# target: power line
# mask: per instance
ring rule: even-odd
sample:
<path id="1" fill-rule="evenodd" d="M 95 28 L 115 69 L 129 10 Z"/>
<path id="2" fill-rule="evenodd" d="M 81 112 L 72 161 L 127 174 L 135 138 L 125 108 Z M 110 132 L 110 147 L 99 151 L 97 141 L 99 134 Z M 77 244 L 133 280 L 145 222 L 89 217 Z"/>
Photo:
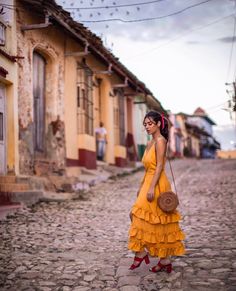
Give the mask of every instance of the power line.
<path id="1" fill-rule="evenodd" d="M 154 1 L 142 2 L 130 4 L 116 5 L 108 6 L 110 5 L 105 6 L 87 7 L 63 7 L 63 9 L 70 10 L 88 10 L 105 9 L 109 9 L 120 8 L 127 7 L 140 6 L 144 5 L 157 3 L 165 1 L 168 1 L 166 0 L 156 0 Z M 18 8 L 19 6 L 12 4 L 0 3 L 0 6 L 2 6 L 9 9 L 12 8 Z"/>
<path id="2" fill-rule="evenodd" d="M 97 23 L 106 22 L 117 21 L 127 23 L 141 22 L 145 21 L 149 21 L 154 20 L 161 19 L 176 15 L 180 14 L 192 8 L 196 7 L 214 0 L 207 0 L 188 6 L 182 9 L 177 11 L 170 14 L 165 15 L 156 17 L 147 18 L 132 20 L 126 20 L 118 18 L 109 19 L 97 20 L 80 20 L 80 22 L 85 23 Z"/>
<path id="3" fill-rule="evenodd" d="M 188 6 L 178 11 L 174 12 L 170 14 L 165 15 L 156 17 L 139 19 L 133 20 L 126 20 L 118 18 L 107 19 L 101 20 L 80 20 L 81 23 L 98 23 L 105 22 L 118 21 L 126 23 L 131 23 L 148 21 L 161 19 L 173 16 L 185 12 L 185 11 L 190 9 L 201 5 L 214 0 L 207 0 Z M 128 6 L 134 6 L 160 2 L 163 1 L 167 1 L 165 0 L 155 0 L 157 1 L 142 2 L 141 4 L 135 3 L 137 4 L 129 4 L 123 5 L 123 7 Z M 6 8 L 9 9 L 19 8 L 19 6 L 9 4 L 1 3 L 0 4 L 1 6 Z M 119 6 L 118 4 L 117 6 L 113 5 L 115 6 L 97 7 L 98 8 L 103 8 L 110 7 L 114 8 Z M 82 9 L 84 8 L 75 8 L 73 7 L 73 9 Z M 85 9 L 89 8 L 91 7 L 85 7 Z M 72 8 L 64 8 L 67 9 L 72 9 Z M 120 7 L 122 6 L 121 4 Z"/>
<path id="4" fill-rule="evenodd" d="M 128 61 L 132 59 L 140 56 L 151 52 L 159 49 L 160 48 L 170 44 L 171 43 L 181 38 L 194 31 L 200 30 L 215 24 L 220 22 L 228 18 L 233 16 L 235 14 L 230 14 L 230 15 L 220 18 L 212 22 L 207 24 L 200 27 L 195 28 L 188 30 L 184 33 L 176 37 L 165 43 L 147 51 L 141 53 L 134 56 L 128 57 L 130 58 L 126 60 Z"/>
<path id="5" fill-rule="evenodd" d="M 222 105 L 226 105 L 226 103 L 230 100 L 228 100 L 223 103 L 210 107 L 205 109 L 205 111 L 210 111 L 215 109 L 215 110 L 219 107 L 224 106 Z"/>
<path id="6" fill-rule="evenodd" d="M 144 2 L 129 4 L 117 5 L 107 6 L 103 6 L 87 7 L 65 7 L 64 9 L 72 10 L 76 9 L 83 10 L 88 10 L 103 9 L 120 8 L 125 7 L 140 6 L 144 5 L 158 3 L 158 2 L 167 1 L 165 0 L 155 0 L 157 1 L 152 1 Z"/>

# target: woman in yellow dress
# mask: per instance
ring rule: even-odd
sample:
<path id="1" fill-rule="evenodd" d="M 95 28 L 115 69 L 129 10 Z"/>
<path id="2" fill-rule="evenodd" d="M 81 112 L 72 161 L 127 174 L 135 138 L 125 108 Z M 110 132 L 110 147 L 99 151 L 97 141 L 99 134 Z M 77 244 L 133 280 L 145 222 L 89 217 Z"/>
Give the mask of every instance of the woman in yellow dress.
<path id="1" fill-rule="evenodd" d="M 145 174 L 137 194 L 137 198 L 131 210 L 131 224 L 129 232 L 129 239 L 128 248 L 135 252 L 134 261 L 130 268 L 132 270 L 140 266 L 143 260 L 148 264 L 150 263 L 148 255 L 160 258 L 159 262 L 149 270 L 153 272 L 166 271 L 169 273 L 172 271 L 171 256 L 176 256 L 183 255 L 185 251 L 183 243 L 184 235 L 179 226 L 180 215 L 177 210 L 170 214 L 164 212 L 157 206 L 157 199 L 160 193 L 171 190 L 171 186 L 165 173 L 164 169 L 165 165 L 168 137 L 168 120 L 162 115 L 155 111 L 150 111 L 145 116 L 143 124 L 148 135 L 152 135 L 152 139 L 147 145 L 142 161 L 145 168 Z"/>

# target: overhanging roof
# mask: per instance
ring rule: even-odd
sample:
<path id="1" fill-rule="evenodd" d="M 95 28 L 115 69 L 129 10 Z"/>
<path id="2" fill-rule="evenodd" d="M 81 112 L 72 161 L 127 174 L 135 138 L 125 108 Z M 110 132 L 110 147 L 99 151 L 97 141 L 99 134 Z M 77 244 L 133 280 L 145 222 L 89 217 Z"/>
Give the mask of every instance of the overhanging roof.
<path id="1" fill-rule="evenodd" d="M 34 9 L 40 12 L 44 15 L 46 11 L 49 13 L 51 21 L 55 21 L 65 29 L 71 34 L 81 43 L 85 45 L 88 41 L 89 47 L 89 51 L 96 55 L 101 59 L 108 64 L 112 64 L 112 70 L 116 72 L 119 76 L 124 78 L 127 77 L 128 79 L 128 83 L 132 88 L 138 92 L 142 92 L 149 95 L 153 96 L 152 92 L 148 89 L 144 83 L 142 82 L 130 71 L 108 50 L 104 46 L 101 39 L 97 35 L 93 33 L 81 23 L 74 21 L 69 12 L 65 11 L 62 7 L 55 2 L 55 0 L 18 0 L 23 4 L 31 5 L 33 9 Z"/>

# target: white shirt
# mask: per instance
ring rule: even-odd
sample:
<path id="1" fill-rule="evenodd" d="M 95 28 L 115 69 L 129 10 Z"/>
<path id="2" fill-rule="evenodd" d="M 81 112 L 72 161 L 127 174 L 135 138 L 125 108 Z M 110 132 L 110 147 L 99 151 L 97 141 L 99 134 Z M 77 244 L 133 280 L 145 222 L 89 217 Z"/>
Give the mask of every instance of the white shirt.
<path id="1" fill-rule="evenodd" d="M 99 140 L 104 141 L 105 139 L 106 134 L 107 136 L 107 131 L 104 127 L 100 127 L 95 129 L 95 133 L 97 134 L 97 140 Z"/>

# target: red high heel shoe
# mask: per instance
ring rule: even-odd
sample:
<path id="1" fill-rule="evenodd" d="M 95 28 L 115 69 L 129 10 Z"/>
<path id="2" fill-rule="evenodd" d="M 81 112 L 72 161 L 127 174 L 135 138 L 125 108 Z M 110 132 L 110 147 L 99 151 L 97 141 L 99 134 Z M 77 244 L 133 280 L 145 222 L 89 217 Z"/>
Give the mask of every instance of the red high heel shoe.
<path id="1" fill-rule="evenodd" d="M 134 261 L 139 262 L 136 266 L 134 263 L 130 266 L 130 268 L 128 269 L 133 270 L 139 267 L 143 261 L 144 260 L 146 264 L 149 264 L 150 262 L 148 255 L 146 254 L 143 258 L 135 257 L 134 256 Z"/>
<path id="2" fill-rule="evenodd" d="M 162 271 L 166 271 L 167 273 L 171 273 L 172 269 L 172 265 L 171 263 L 164 265 L 159 261 L 157 265 L 149 269 L 149 271 L 156 273 Z M 156 267 L 158 266 L 159 268 L 157 271 Z"/>

